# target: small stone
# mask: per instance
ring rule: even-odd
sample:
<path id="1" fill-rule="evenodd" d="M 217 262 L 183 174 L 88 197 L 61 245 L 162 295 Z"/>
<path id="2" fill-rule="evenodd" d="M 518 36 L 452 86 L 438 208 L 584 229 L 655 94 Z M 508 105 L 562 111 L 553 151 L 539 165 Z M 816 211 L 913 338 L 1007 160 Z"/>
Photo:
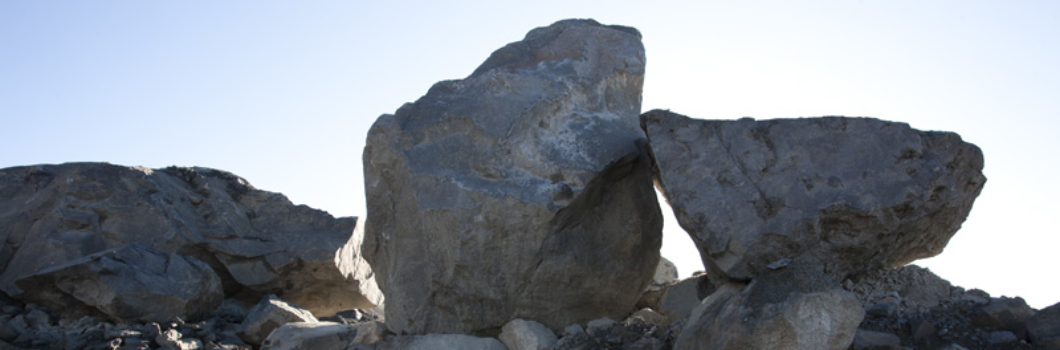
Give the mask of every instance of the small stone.
<path id="1" fill-rule="evenodd" d="M 774 270 L 782 268 L 787 266 L 791 264 L 792 260 L 792 259 L 788 258 L 785 258 L 778 260 L 771 263 L 766 266 L 770 269 Z"/>
<path id="2" fill-rule="evenodd" d="M 585 332 L 584 328 L 578 324 L 572 324 L 563 329 L 563 337 L 571 337 L 580 334 L 584 334 Z"/>
<path id="3" fill-rule="evenodd" d="M 509 350 L 547 350 L 557 343 L 558 339 L 554 333 L 543 325 L 534 321 L 519 319 L 515 319 L 507 323 L 502 327 L 502 331 L 498 338 Z"/>
<path id="4" fill-rule="evenodd" d="M 587 327 L 587 333 L 594 334 L 601 330 L 606 330 L 612 326 L 616 322 L 609 317 L 603 317 L 588 322 Z"/>
<path id="5" fill-rule="evenodd" d="M 670 323 L 670 319 L 663 315 L 649 308 L 644 308 L 633 313 L 626 321 L 632 323 L 653 324 L 661 327 L 667 327 Z"/>
<path id="6" fill-rule="evenodd" d="M 1016 342 L 1020 339 L 1012 332 L 1010 331 L 994 331 L 987 334 L 986 339 L 988 343 L 995 345 Z"/>

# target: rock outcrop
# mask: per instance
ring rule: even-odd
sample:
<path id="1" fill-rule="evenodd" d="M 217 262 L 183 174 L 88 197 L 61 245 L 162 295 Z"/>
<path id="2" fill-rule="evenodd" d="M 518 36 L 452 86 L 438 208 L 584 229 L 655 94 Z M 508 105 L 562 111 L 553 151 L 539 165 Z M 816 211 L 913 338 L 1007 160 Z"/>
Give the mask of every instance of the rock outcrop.
<path id="1" fill-rule="evenodd" d="M 75 319 L 85 316 L 104 315 L 114 320 L 130 320 L 154 322 L 166 322 L 179 317 L 197 318 L 218 307 L 224 297 L 220 279 L 208 265 L 193 258 L 186 258 L 174 253 L 164 253 L 137 243 L 133 243 L 80 258 L 60 265 L 45 269 L 16 281 L 17 285 L 25 291 L 24 296 L 61 313 L 64 318 Z"/>
<path id="2" fill-rule="evenodd" d="M 658 171 L 658 182 L 680 223 L 696 243 L 710 278 L 718 285 L 731 280 L 746 281 L 767 270 L 771 263 L 791 261 L 821 266 L 836 280 L 883 267 L 897 266 L 939 254 L 967 216 L 984 183 L 982 151 L 953 133 L 917 131 L 906 124 L 867 118 L 832 117 L 757 121 L 747 118 L 733 121 L 697 120 L 666 111 L 655 110 L 644 114 L 641 119 L 650 141 Z"/>
<path id="3" fill-rule="evenodd" d="M 845 350 L 852 344 L 856 330 L 865 314 L 855 297 L 814 267 L 796 264 L 760 275 L 745 287 L 742 283 L 731 283 L 723 286 L 710 296 L 694 311 L 685 328 L 675 342 L 674 349 L 688 350 L 693 349 L 822 349 Z"/>
<path id="4" fill-rule="evenodd" d="M 0 171 L 0 290 L 13 297 L 21 297 L 23 290 L 16 286 L 15 281 L 96 253 L 130 244 L 139 244 L 162 251 L 200 260 L 211 266 L 229 295 L 245 290 L 260 293 L 274 293 L 319 315 L 328 315 L 341 310 L 370 307 L 382 299 L 369 267 L 359 254 L 361 232 L 355 218 L 334 218 L 327 213 L 304 206 L 295 206 L 282 195 L 255 189 L 243 179 L 229 173 L 213 169 L 172 167 L 156 170 L 99 163 L 70 163 L 9 168 Z"/>
<path id="5" fill-rule="evenodd" d="M 388 327 L 399 334 L 496 332 L 507 322 L 516 318 L 532 319 L 554 329 L 602 316 L 625 317 L 653 276 L 661 243 L 661 214 L 651 183 L 651 167 L 638 117 L 645 58 L 639 33 L 633 28 L 601 25 L 591 20 L 569 20 L 533 30 L 522 40 L 499 49 L 466 79 L 440 82 L 414 103 L 404 105 L 393 115 L 381 115 L 370 129 L 363 158 L 368 211 L 364 252 L 388 301 L 385 311 Z"/>

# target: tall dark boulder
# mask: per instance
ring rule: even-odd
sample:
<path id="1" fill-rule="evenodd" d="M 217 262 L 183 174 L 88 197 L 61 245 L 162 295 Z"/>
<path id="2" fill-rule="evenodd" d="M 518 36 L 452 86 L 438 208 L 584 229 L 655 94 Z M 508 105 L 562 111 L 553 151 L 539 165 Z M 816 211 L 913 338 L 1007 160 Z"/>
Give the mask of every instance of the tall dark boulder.
<path id="1" fill-rule="evenodd" d="M 602 25 L 590 20 L 568 20 L 530 31 L 524 39 L 497 50 L 467 79 L 438 82 L 420 99 L 399 109 L 395 114 L 380 116 L 369 132 L 364 160 L 368 215 L 364 251 L 388 300 L 386 310 L 388 327 L 399 334 L 496 332 L 514 318 L 536 320 L 554 329 L 604 316 L 623 318 L 650 281 L 658 261 L 661 242 L 661 214 L 651 182 L 651 166 L 638 120 L 645 61 L 639 32 L 632 28 Z"/>

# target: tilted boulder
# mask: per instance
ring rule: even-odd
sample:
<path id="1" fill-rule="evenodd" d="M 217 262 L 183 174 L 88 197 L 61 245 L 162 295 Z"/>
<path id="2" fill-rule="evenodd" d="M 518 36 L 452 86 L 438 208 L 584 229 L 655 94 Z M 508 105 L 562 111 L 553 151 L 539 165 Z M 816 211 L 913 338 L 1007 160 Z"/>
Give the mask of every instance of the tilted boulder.
<path id="1" fill-rule="evenodd" d="M 854 340 L 855 333 L 864 316 L 864 312 L 855 297 L 813 266 L 796 264 L 760 275 L 748 285 L 738 282 L 723 285 L 695 309 L 674 344 L 674 349 L 684 350 L 701 349 L 822 349 L 843 350 L 848 349 Z"/>
<path id="2" fill-rule="evenodd" d="M 953 133 L 917 131 L 902 123 L 866 118 L 832 117 L 757 121 L 749 118 L 728 121 L 698 120 L 658 109 L 641 116 L 658 167 L 658 181 L 679 222 L 697 245 L 709 276 L 717 285 L 729 280 L 746 281 L 768 269 L 771 262 L 792 261 L 820 265 L 836 280 L 887 266 L 896 266 L 939 254 L 964 221 L 984 184 L 982 151 Z"/>
<path id="3" fill-rule="evenodd" d="M 358 252 L 362 232 L 354 218 L 335 218 L 325 212 L 293 204 L 281 194 L 257 190 L 241 178 L 226 172 L 204 168 L 168 168 L 156 170 L 99 163 L 71 163 L 0 169 L 0 243 L 0 290 L 15 297 L 22 292 L 13 282 L 17 279 L 103 250 L 134 243 L 199 259 L 213 267 L 230 295 L 244 288 L 263 293 L 274 293 L 286 300 L 306 307 L 318 315 L 326 316 L 341 310 L 370 307 L 382 299 L 369 267 Z"/>
<path id="4" fill-rule="evenodd" d="M 24 290 L 28 300 L 47 306 L 70 319 L 102 314 L 114 320 L 131 320 L 155 322 L 167 322 L 179 317 L 199 317 L 220 305 L 223 295 L 220 279 L 208 265 L 193 258 L 188 258 L 172 253 L 161 252 L 140 244 L 134 243 L 80 258 L 16 280 L 17 285 Z"/>
<path id="5" fill-rule="evenodd" d="M 364 252 L 387 299 L 386 318 L 389 329 L 399 334 L 495 332 L 511 319 L 534 319 L 554 330 L 602 316 L 624 318 L 653 277 L 661 243 L 661 213 L 651 183 L 651 167 L 638 117 L 645 58 L 639 33 L 633 28 L 601 25 L 592 20 L 568 20 L 530 31 L 524 40 L 500 48 L 467 79 L 439 82 L 416 102 L 403 106 L 393 115 L 381 115 L 369 131 L 363 158 L 368 212 Z"/>

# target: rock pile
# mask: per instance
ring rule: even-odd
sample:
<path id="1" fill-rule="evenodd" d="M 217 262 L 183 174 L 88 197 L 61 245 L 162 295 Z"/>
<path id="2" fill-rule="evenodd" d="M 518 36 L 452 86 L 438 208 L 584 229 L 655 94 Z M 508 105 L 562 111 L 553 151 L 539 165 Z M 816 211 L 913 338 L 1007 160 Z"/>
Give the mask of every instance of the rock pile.
<path id="1" fill-rule="evenodd" d="M 144 169 L 94 163 L 43 165 L 0 170 L 0 349 L 312 349 L 333 350 L 484 349 L 638 349 L 1060 349 L 1060 304 L 1036 311 L 1019 298 L 993 298 L 984 292 L 955 287 L 926 270 L 905 263 L 939 253 L 962 223 L 985 182 L 981 150 L 952 133 L 918 131 L 902 123 L 851 117 L 720 121 L 697 120 L 661 110 L 639 115 L 645 57 L 637 30 L 603 25 L 591 20 L 568 20 L 532 30 L 524 39 L 497 50 L 466 79 L 438 83 L 420 99 L 378 119 L 369 132 L 364 161 L 369 220 L 363 230 L 355 218 L 337 218 L 304 206 L 294 206 L 280 194 L 256 190 L 236 175 L 205 168 Z M 699 250 L 707 271 L 681 280 L 672 264 L 660 257 L 661 213 L 652 183 L 658 184 Z"/>
<path id="2" fill-rule="evenodd" d="M 1056 322 L 1049 323 L 1046 317 L 1037 317 L 1051 312 L 1055 316 L 1060 309 L 1060 303 L 1042 310 L 1033 310 L 1021 298 L 993 297 L 981 290 L 956 287 L 926 269 L 913 265 L 908 265 L 897 269 L 883 269 L 846 282 L 846 288 L 854 293 L 866 312 L 866 316 L 858 330 L 859 337 L 854 344 L 854 349 L 866 349 L 888 345 L 903 348 L 937 348 L 954 345 L 969 349 L 1052 349 L 1060 347 L 1048 340 L 1060 333 Z M 1034 337 L 1030 329 L 1050 329 L 1052 336 Z"/>

